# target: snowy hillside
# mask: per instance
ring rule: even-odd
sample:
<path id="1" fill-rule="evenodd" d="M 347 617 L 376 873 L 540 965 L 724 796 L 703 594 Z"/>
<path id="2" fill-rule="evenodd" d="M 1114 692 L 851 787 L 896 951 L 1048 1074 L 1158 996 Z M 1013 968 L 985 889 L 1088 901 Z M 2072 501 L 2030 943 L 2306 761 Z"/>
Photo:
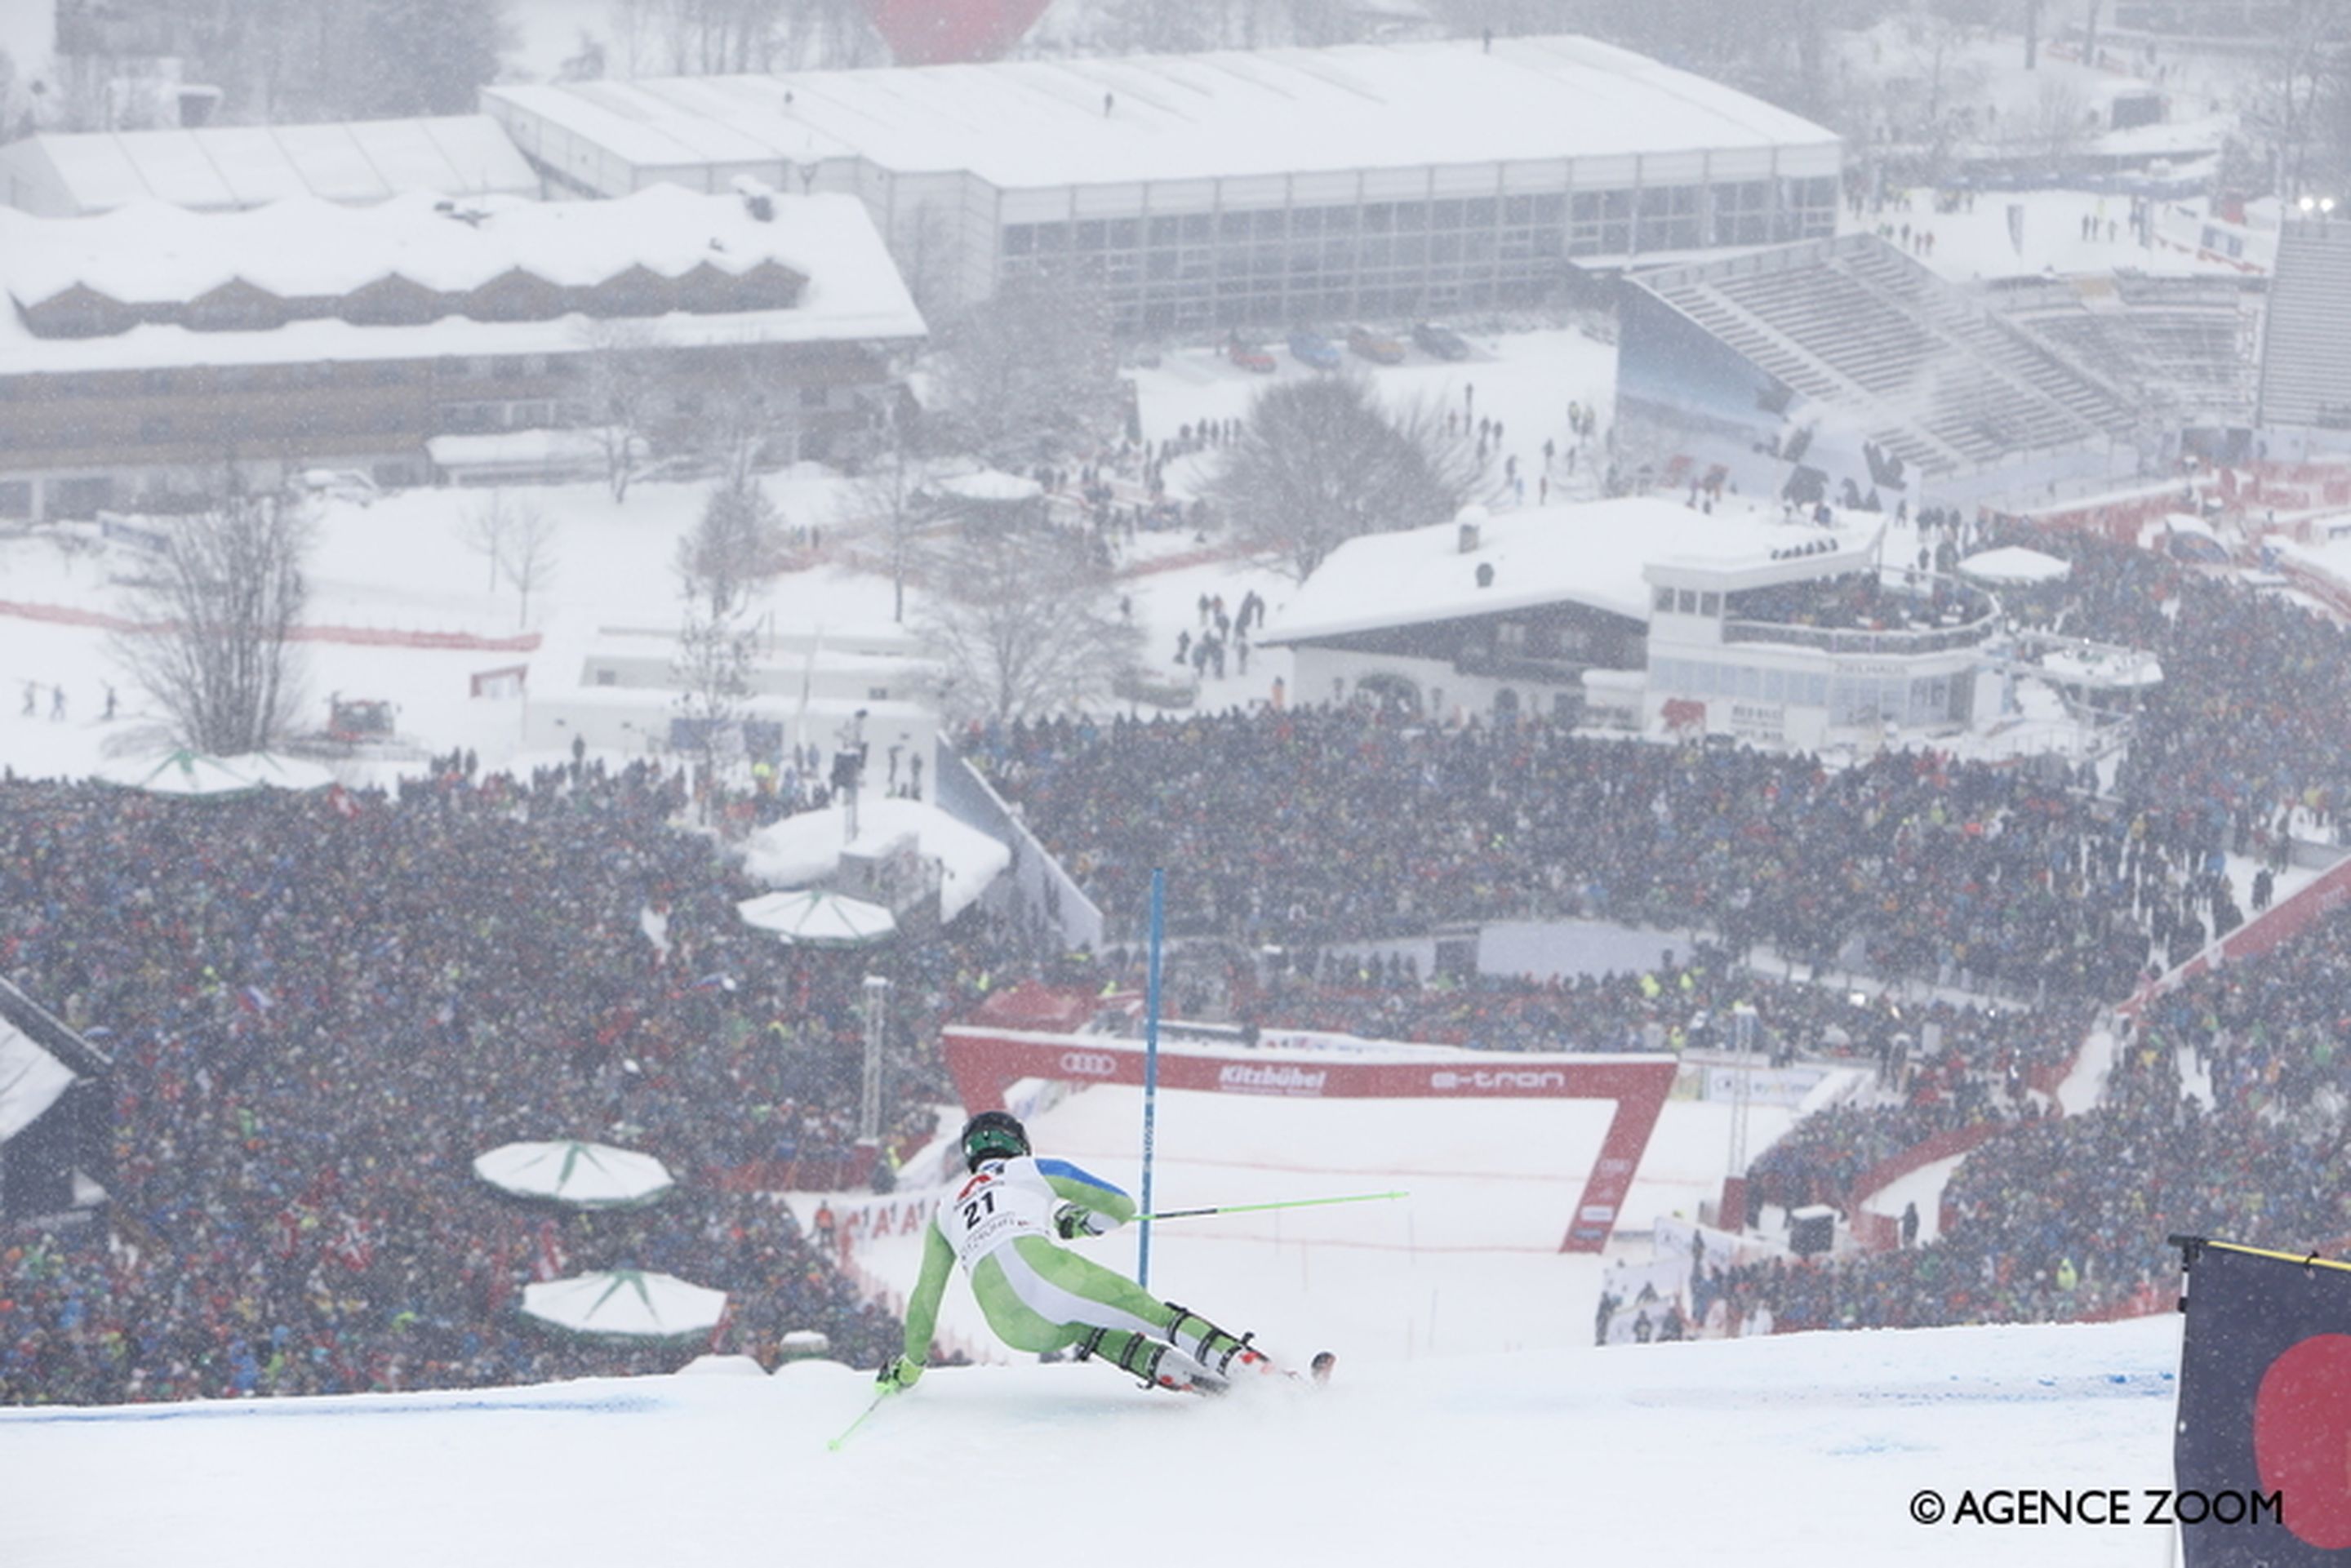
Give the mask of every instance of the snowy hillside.
<path id="1" fill-rule="evenodd" d="M 1143 1392 L 1096 1365 L 941 1370 L 883 1408 L 837 1453 L 825 1446 L 868 1401 L 863 1374 L 810 1363 L 769 1376 L 690 1375 L 461 1396 L 421 1395 L 82 1411 L 0 1411 L 0 1559 L 14 1568 L 500 1568 L 546 1563 L 716 1568 L 910 1560 L 1056 1565 L 1092 1560 L 1186 1568 L 1303 1564 L 2161 1564 L 2169 1532 L 2151 1526 L 2008 1528 L 1912 1522 L 1913 1494 L 1992 1488 L 2166 1487 L 2178 1328 L 2163 1318 L 2115 1327 L 1975 1329 L 1836 1335 L 1346 1365 L 1329 1391 L 1213 1403 Z"/>

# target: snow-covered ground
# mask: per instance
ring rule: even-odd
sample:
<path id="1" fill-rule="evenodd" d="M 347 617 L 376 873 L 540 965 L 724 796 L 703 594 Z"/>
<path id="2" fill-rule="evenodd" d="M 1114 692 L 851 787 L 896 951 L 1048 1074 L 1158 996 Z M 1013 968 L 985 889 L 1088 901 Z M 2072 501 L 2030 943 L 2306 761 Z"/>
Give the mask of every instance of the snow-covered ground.
<path id="1" fill-rule="evenodd" d="M 1914 1497 L 1929 1489 L 1953 1508 L 1965 1490 L 2167 1488 L 2179 1329 L 2168 1316 L 2119 1326 L 1888 1332 L 1416 1361 L 1349 1355 L 1329 1390 L 1213 1404 L 1145 1393 L 1096 1365 L 940 1370 L 882 1408 L 837 1452 L 826 1446 L 870 1401 L 867 1375 L 822 1362 L 761 1375 L 684 1375 L 505 1391 L 0 1414 L 0 1556 L 14 1568 L 501 1568 L 521 1563 L 727 1568 L 909 1558 L 1050 1565 L 1097 1560 L 1157 1565 L 1643 1563 L 1666 1568 L 1818 1568 L 1822 1563 L 2155 1567 L 2172 1559 L 2170 1531 L 2152 1525 L 2002 1527 L 1913 1522 Z"/>
<path id="2" fill-rule="evenodd" d="M 616 504 L 600 483 L 508 487 L 509 505 L 534 507 L 555 521 L 552 580 L 534 591 L 528 614 L 510 582 L 492 588 L 487 558 L 466 544 L 470 519 L 490 501 L 488 490 L 444 488 L 399 492 L 365 506 L 332 499 L 321 513 L 308 623 L 500 638 L 545 631 L 551 648 L 573 644 L 563 633 L 602 625 L 667 626 L 680 617 L 673 555 L 707 497 L 700 484 L 642 484 Z M 1469 407 L 1505 424 L 1486 499 L 1503 506 L 1502 457 L 1515 453 L 1535 503 L 1544 438 L 1559 444 L 1559 493 L 1577 493 L 1591 462 L 1565 473 L 1565 417 L 1570 401 L 1605 406 L 1612 397 L 1614 349 L 1573 330 L 1471 335 L 1473 359 L 1453 366 L 1423 359 L 1371 371 L 1374 387 L 1398 404 Z M 151 746 L 138 695 L 119 673 L 101 629 L 0 612 L 0 764 L 22 774 L 87 774 L 114 748 Z M 531 663 L 530 690 L 549 695 L 578 684 L 579 673 L 517 652 L 457 653 L 317 643 L 305 645 L 305 724 L 321 720 L 329 693 L 398 702 L 402 731 L 432 750 L 470 747 L 492 768 L 521 762 L 519 702 L 470 696 L 473 674 Z M 858 503 L 837 477 L 811 464 L 765 478 L 789 527 L 817 529 L 832 561 L 774 579 L 759 609 L 786 628 L 888 621 L 893 599 L 886 578 L 859 570 Z M 1229 612 L 1252 590 L 1266 597 L 1277 619 L 1291 585 L 1273 569 L 1220 554 L 1224 541 L 1165 531 L 1143 536 L 1123 562 L 1126 594 L 1153 664 L 1171 674 L 1178 630 L 1199 630 L 1198 598 L 1220 594 Z M 1275 377 L 1253 376 L 1196 347 L 1134 371 L 1144 437 L 1157 443 L 1205 420 L 1241 415 L 1266 382 L 1312 373 L 1282 356 Z M 100 614 L 121 614 L 125 599 L 111 579 L 137 566 L 129 552 L 68 553 L 49 536 L 0 539 L 0 601 Z M 1287 652 L 1267 651 L 1203 684 L 1197 706 L 1210 711 L 1267 700 L 1278 677 L 1297 699 Z M 1213 458 L 1205 453 L 1171 464 L 1170 484 L 1180 495 L 1206 479 Z M 108 681 L 118 686 L 122 716 L 111 726 L 99 722 Z M 38 685 L 36 719 L 20 719 L 24 683 Z M 67 688 L 66 719 L 50 723 L 51 689 Z M 910 615 L 922 604 L 920 586 L 910 591 Z"/>

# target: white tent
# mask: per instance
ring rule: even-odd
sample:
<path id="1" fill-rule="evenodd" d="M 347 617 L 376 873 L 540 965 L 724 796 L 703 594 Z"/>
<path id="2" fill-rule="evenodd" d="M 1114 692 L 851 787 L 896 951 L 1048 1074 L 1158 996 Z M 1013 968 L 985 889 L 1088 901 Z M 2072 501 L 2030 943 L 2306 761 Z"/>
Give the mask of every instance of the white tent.
<path id="1" fill-rule="evenodd" d="M 659 1159 L 646 1154 L 574 1140 L 506 1144 L 476 1156 L 472 1166 L 479 1178 L 515 1196 L 554 1200 L 581 1207 L 621 1207 L 648 1204 L 665 1195 L 674 1185 L 673 1176 Z"/>
<path id="2" fill-rule="evenodd" d="M 222 766 L 262 785 L 298 791 L 327 788 L 336 782 L 335 775 L 321 764 L 267 752 L 245 753 L 222 760 Z"/>
<path id="3" fill-rule="evenodd" d="M 976 472 L 939 481 L 935 487 L 944 495 L 964 501 L 995 504 L 1014 504 L 1035 500 L 1043 495 L 1043 486 L 1034 480 L 992 469 L 982 469 Z"/>
<path id="4" fill-rule="evenodd" d="M 526 1286 L 521 1312 L 527 1316 L 567 1332 L 584 1335 L 649 1339 L 685 1338 L 709 1332 L 721 1319 L 728 1299 L 723 1291 L 691 1284 L 668 1274 L 631 1270 L 614 1270 Z"/>
<path id="5" fill-rule="evenodd" d="M 1960 560 L 1958 570 L 1963 575 L 1979 581 L 2009 586 L 2029 586 L 2062 580 L 2070 576 L 2071 565 L 2063 559 L 2024 547 L 2011 546 L 1980 552 Z"/>
<path id="6" fill-rule="evenodd" d="M 848 946 L 878 941 L 896 934 L 896 923 L 889 910 L 876 904 L 814 888 L 769 894 L 738 903 L 738 913 L 747 924 L 799 945 Z"/>
<path id="7" fill-rule="evenodd" d="M 845 810 L 838 807 L 794 814 L 752 834 L 745 845 L 745 870 L 754 880 L 774 886 L 797 887 L 818 883 L 833 875 L 846 849 L 879 849 L 912 831 L 920 853 L 938 861 L 942 871 L 939 918 L 949 922 L 981 896 L 990 883 L 1011 865 L 1011 851 L 1001 841 L 925 802 L 893 798 L 860 803 L 859 837 L 853 845 L 847 842 Z"/>
<path id="8" fill-rule="evenodd" d="M 220 759 L 183 748 L 160 757 L 151 756 L 107 763 L 97 775 L 104 781 L 156 794 L 183 798 L 205 798 L 248 793 L 261 787 L 256 780 Z"/>

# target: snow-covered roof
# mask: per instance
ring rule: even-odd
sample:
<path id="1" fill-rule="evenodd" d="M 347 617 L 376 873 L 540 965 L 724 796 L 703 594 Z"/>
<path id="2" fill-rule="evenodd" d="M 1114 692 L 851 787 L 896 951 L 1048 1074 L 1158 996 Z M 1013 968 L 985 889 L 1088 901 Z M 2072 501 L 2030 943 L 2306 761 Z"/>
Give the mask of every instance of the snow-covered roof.
<path id="1" fill-rule="evenodd" d="M 908 832 L 915 836 L 918 852 L 941 862 L 940 919 L 949 922 L 972 904 L 1011 862 L 1010 850 L 1001 841 L 925 802 L 893 798 L 862 802 L 858 810 L 859 837 L 845 844 L 846 809 L 838 807 L 796 813 L 756 832 L 745 843 L 745 869 L 751 877 L 774 886 L 809 885 L 833 874 L 845 850 L 874 852 Z"/>
<path id="2" fill-rule="evenodd" d="M 0 199 L 48 215 L 90 215 L 146 200 L 199 211 L 252 207 L 302 194 L 340 203 L 370 203 L 420 190 L 449 196 L 538 193 L 540 182 L 495 120 L 484 114 L 436 118 L 317 124 L 37 135 L 0 149 Z"/>
<path id="3" fill-rule="evenodd" d="M 1980 552 L 1959 561 L 1958 570 L 1963 575 L 1986 582 L 2022 585 L 2044 583 L 2065 579 L 2070 575 L 2071 566 L 2063 559 L 2022 546 L 2010 546 Z"/>
<path id="4" fill-rule="evenodd" d="M 842 194 L 777 197 L 773 223 L 756 222 L 740 200 L 659 186 L 618 202 L 492 203 L 493 214 L 475 225 L 434 212 L 430 196 L 402 197 L 369 209 L 340 208 L 308 198 L 244 214 L 194 214 L 149 203 L 91 219 L 40 219 L 0 208 L 0 290 L 30 305 L 81 282 L 125 303 L 191 300 L 236 277 L 287 298 L 340 296 L 395 272 L 441 293 L 468 289 L 518 267 L 559 286 L 590 286 L 639 266 L 674 277 L 705 262 L 731 274 L 773 260 L 810 280 L 793 308 L 639 318 L 655 344 L 676 347 L 918 338 L 927 330 L 862 202 Z M 100 338 L 36 338 L 15 310 L 0 309 L 0 370 L 12 373 L 579 352 L 594 329 L 585 315 L 490 322 L 455 315 L 413 325 L 363 325 L 335 319 L 299 319 L 268 329 L 208 331 L 152 322 Z"/>
<path id="5" fill-rule="evenodd" d="M 559 287 L 591 287 L 639 267 L 673 279 L 705 265 L 734 277 L 769 262 L 792 267 L 808 254 L 817 228 L 846 226 L 846 199 L 810 196 L 779 200 L 774 222 L 758 222 L 738 197 L 702 195 L 663 184 L 614 202 L 541 202 L 489 197 L 438 211 L 444 199 L 419 192 L 357 210 L 304 195 L 236 214 L 198 214 L 147 200 L 89 219 L 47 219 L 0 210 L 0 281 L 21 305 L 34 306 L 79 284 L 126 304 L 181 303 L 239 278 L 284 298 L 339 298 L 393 275 L 439 293 L 465 294 L 517 268 Z"/>
<path id="6" fill-rule="evenodd" d="M 606 463 L 605 436 L 594 429 L 532 429 L 477 434 L 444 434 L 431 438 L 425 444 L 428 457 L 436 466 L 448 469 L 543 468 L 558 466 L 575 466 L 595 472 Z"/>
<path id="7" fill-rule="evenodd" d="M 2080 648 L 2054 650 L 2043 653 L 2035 662 L 2040 670 L 2055 678 L 2100 689 L 2133 689 L 2152 687 L 2162 684 L 2163 672 L 2158 656 L 2150 651 L 2085 644 Z"/>
<path id="8" fill-rule="evenodd" d="M 485 88 L 483 101 L 531 146 L 536 119 L 642 170 L 859 156 L 896 172 L 969 171 L 1004 189 L 1540 160 L 1817 148 L 1822 167 L 1782 165 L 1781 173 L 1833 173 L 1838 140 L 1833 132 L 1740 92 L 1612 46 L 1573 36 L 1470 40 L 1107 58 L 1069 58 L 904 68 Z"/>
<path id="9" fill-rule="evenodd" d="M 935 487 L 945 494 L 965 500 L 987 503 L 1014 503 L 1033 500 L 1043 495 L 1043 487 L 1035 480 L 993 469 L 982 469 L 972 473 L 938 481 Z"/>
<path id="10" fill-rule="evenodd" d="M 1268 643 L 1295 643 L 1377 630 L 1573 602 L 1646 622 L 1652 599 L 1645 568 L 1672 565 L 1771 569 L 1792 539 L 1845 538 L 1850 535 L 1785 523 L 1775 511 L 1719 510 L 1711 516 L 1653 496 L 1537 507 L 1489 517 L 1479 523 L 1477 549 L 1464 552 L 1457 522 L 1355 538 L 1334 551 L 1301 586 L 1261 641 Z M 1479 570 L 1492 567 L 1490 584 L 1479 586 Z"/>

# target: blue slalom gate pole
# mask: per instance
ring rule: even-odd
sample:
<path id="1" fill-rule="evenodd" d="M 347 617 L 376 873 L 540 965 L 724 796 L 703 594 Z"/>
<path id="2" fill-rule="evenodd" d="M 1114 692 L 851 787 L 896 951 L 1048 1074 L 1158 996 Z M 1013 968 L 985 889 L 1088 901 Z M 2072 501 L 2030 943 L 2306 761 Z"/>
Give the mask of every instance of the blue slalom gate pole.
<path id="1" fill-rule="evenodd" d="M 1139 1227 L 1137 1283 L 1147 1289 L 1149 1281 L 1156 1092 L 1164 925 L 1165 868 L 1155 868 L 1152 874 L 1149 921 L 1149 942 L 1146 1003 L 1141 1198 L 1144 1218 Z"/>

